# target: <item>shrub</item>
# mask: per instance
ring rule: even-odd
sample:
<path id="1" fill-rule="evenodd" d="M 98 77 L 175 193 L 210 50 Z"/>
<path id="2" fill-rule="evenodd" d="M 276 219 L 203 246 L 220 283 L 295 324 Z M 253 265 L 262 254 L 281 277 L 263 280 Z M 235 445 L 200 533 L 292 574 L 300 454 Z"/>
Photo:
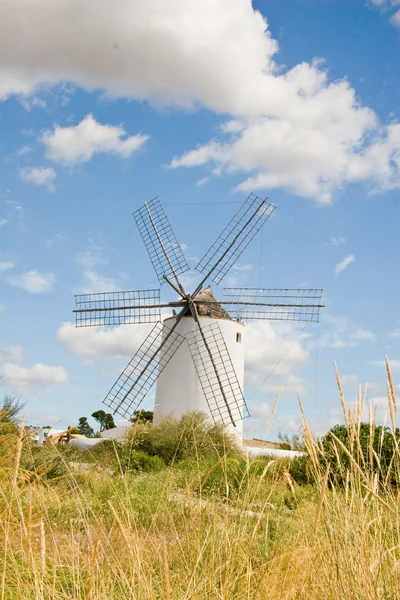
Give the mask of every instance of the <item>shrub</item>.
<path id="1" fill-rule="evenodd" d="M 400 429 L 393 430 L 387 427 L 365 423 L 347 425 L 336 425 L 322 438 L 321 443 L 323 454 L 323 462 L 330 465 L 331 474 L 337 483 L 343 483 L 347 472 L 351 467 L 351 462 L 368 471 L 377 474 L 380 481 L 386 481 L 392 484 L 396 484 L 400 481 L 399 472 L 399 457 L 397 448 L 400 440 Z"/>
<path id="2" fill-rule="evenodd" d="M 203 413 L 194 412 L 184 414 L 179 420 L 167 417 L 155 425 L 147 423 L 138 423 L 131 430 L 128 438 L 132 448 L 143 451 L 152 456 L 160 456 L 167 465 L 187 458 L 201 458 L 209 456 L 221 456 L 225 454 L 235 456 L 240 453 L 235 438 L 228 434 L 222 425 L 211 424 Z"/>
<path id="3" fill-rule="evenodd" d="M 152 456 L 141 450 L 133 450 L 130 452 L 125 452 L 121 460 L 121 467 L 124 472 L 129 471 L 156 472 L 162 470 L 165 466 L 164 460 L 159 456 Z"/>

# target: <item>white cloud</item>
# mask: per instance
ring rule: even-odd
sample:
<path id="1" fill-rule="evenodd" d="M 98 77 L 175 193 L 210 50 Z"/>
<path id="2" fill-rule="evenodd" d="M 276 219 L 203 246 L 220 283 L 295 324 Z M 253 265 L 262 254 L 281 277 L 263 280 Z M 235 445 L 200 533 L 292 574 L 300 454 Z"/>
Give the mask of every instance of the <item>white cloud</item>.
<path id="1" fill-rule="evenodd" d="M 128 137 L 125 130 L 120 126 L 102 125 L 95 120 L 92 115 L 87 115 L 78 125 L 66 127 L 55 125 L 53 131 L 45 131 L 40 138 L 46 147 L 46 156 L 56 162 L 71 165 L 87 162 L 97 153 L 112 153 L 127 159 L 131 154 L 140 149 L 149 138 L 149 136 L 140 134 Z"/>
<path id="2" fill-rule="evenodd" d="M 0 221 L 0 227 L 4 226 L 8 221 L 7 219 L 3 218 L 1 218 Z"/>
<path id="3" fill-rule="evenodd" d="M 79 252 L 75 255 L 75 261 L 82 269 L 82 274 L 84 281 L 83 285 L 79 289 L 77 293 L 82 293 L 86 294 L 90 293 L 118 291 L 120 288 L 115 278 L 109 277 L 98 271 L 98 267 L 104 267 L 108 264 L 104 256 L 103 248 L 93 235 L 89 235 L 87 242 L 87 246 L 86 250 Z"/>
<path id="4" fill-rule="evenodd" d="M 389 364 L 392 371 L 395 371 L 400 370 L 400 359 L 389 359 Z M 384 360 L 374 360 L 376 361 L 372 361 L 374 365 L 382 367 L 386 369 L 386 364 Z"/>
<path id="5" fill-rule="evenodd" d="M 333 316 L 325 313 L 323 316 L 321 329 L 323 333 L 320 336 L 319 341 L 320 347 L 339 348 L 345 348 L 356 347 L 362 342 L 366 342 L 373 343 L 375 340 L 375 336 L 371 331 L 364 329 L 349 321 L 349 319 L 343 316 Z"/>
<path id="6" fill-rule="evenodd" d="M 105 276 L 101 274 L 94 270 L 87 269 L 82 272 L 83 278 L 84 276 L 85 283 L 81 289 L 80 293 L 86 294 L 106 292 L 111 292 L 118 291 L 119 287 L 116 280 L 113 278 Z"/>
<path id="7" fill-rule="evenodd" d="M 333 236 L 330 241 L 331 244 L 334 245 L 340 245 L 346 242 L 346 240 L 344 237 L 340 236 L 337 237 Z"/>
<path id="8" fill-rule="evenodd" d="M 3 271 L 9 270 L 13 268 L 15 264 L 9 261 L 2 261 L 4 262 L 0 262 L 0 272 Z"/>
<path id="9" fill-rule="evenodd" d="M 0 304 L 0 312 L 4 311 L 6 309 L 6 305 L 2 304 Z"/>
<path id="10" fill-rule="evenodd" d="M 351 255 L 346 256 L 343 260 L 336 264 L 334 272 L 337 275 L 346 269 L 351 263 L 355 261 L 355 257 L 353 254 L 349 254 Z"/>
<path id="11" fill-rule="evenodd" d="M 32 183 L 39 186 L 47 186 L 50 190 L 54 190 L 54 181 L 57 175 L 53 168 L 39 167 L 27 167 L 19 171 L 19 176 L 23 181 Z"/>
<path id="12" fill-rule="evenodd" d="M 295 328 L 287 328 L 288 338 L 284 339 L 270 323 L 264 321 L 246 324 L 245 341 L 245 385 L 255 390 L 259 389 L 275 395 L 282 385 L 285 393 L 304 392 L 305 382 L 297 373 L 302 366 L 308 362 L 309 355 L 302 342 L 302 338 L 298 336 Z M 269 376 L 267 381 L 264 380 Z"/>
<path id="13" fill-rule="evenodd" d="M 349 387 L 356 388 L 359 386 L 360 382 L 358 375 L 354 374 L 343 374 L 345 375 L 340 374 L 340 378 L 342 386 L 345 387 Z"/>
<path id="14" fill-rule="evenodd" d="M 37 390 L 37 389 L 59 384 L 64 384 L 68 382 L 68 376 L 66 370 L 61 366 L 54 366 L 38 363 L 29 368 L 24 367 L 11 363 L 7 363 L 2 366 L 2 372 L 4 385 L 11 387 L 18 393 L 28 393 Z"/>
<path id="15" fill-rule="evenodd" d="M 394 339 L 400 339 L 400 328 L 397 328 L 388 334 L 388 336 Z"/>
<path id="16" fill-rule="evenodd" d="M 72 354 L 87 356 L 92 357 L 131 358 L 136 351 L 150 329 L 152 325 L 136 325 L 132 327 L 128 325 L 123 325 L 111 329 L 101 328 L 76 328 L 72 322 L 66 322 L 57 330 L 57 338 L 59 342 L 66 350 Z"/>
<path id="17" fill-rule="evenodd" d="M 256 418 L 263 420 L 268 420 L 271 416 L 272 407 L 267 403 L 263 402 L 259 404 L 252 406 L 251 411 L 251 417 Z"/>
<path id="18" fill-rule="evenodd" d="M 21 362 L 23 358 L 23 347 L 16 345 L 10 346 L 0 350 L 0 362 Z"/>
<path id="19" fill-rule="evenodd" d="M 395 27 L 400 27 L 400 9 L 396 8 L 400 5 L 400 0 L 370 0 L 373 5 L 382 10 L 382 12 L 391 12 L 392 14 L 389 20 Z M 392 13 L 393 9 L 396 12 Z"/>
<path id="20" fill-rule="evenodd" d="M 399 28 L 400 28 L 400 10 L 397 10 L 392 16 L 390 20 L 391 23 L 395 26 Z"/>
<path id="21" fill-rule="evenodd" d="M 53 273 L 41 273 L 36 270 L 32 270 L 10 278 L 7 280 L 10 284 L 21 288 L 32 294 L 43 293 L 47 293 L 52 291 L 55 280 L 55 277 Z"/>
<path id="22" fill-rule="evenodd" d="M 201 186 L 205 185 L 209 180 L 209 177 L 203 177 L 196 182 L 196 186 L 200 187 Z"/>
<path id="23" fill-rule="evenodd" d="M 285 188 L 299 195 L 315 198 L 322 203 L 329 202 L 333 193 L 348 182 L 366 182 L 378 188 L 400 187 L 398 124 L 381 126 L 375 112 L 361 104 L 347 80 L 330 81 L 321 61 L 302 62 L 287 70 L 276 63 L 278 44 L 270 35 L 267 22 L 248 0 L 149 0 L 145 2 L 130 0 L 86 0 L 38 0 L 34 3 L 15 0 L 0 4 L 0 99 L 15 94 L 36 94 L 41 86 L 53 86 L 63 80 L 90 91 L 103 90 L 107 95 L 148 100 L 154 104 L 192 108 L 198 105 L 233 118 L 219 128 L 216 139 L 173 160 L 172 166 L 190 166 L 211 162 L 213 171 L 236 171 L 245 174 L 239 188 Z M 76 128 L 59 128 L 53 146 L 48 148 L 54 159 L 71 164 L 79 160 L 88 160 L 99 146 L 93 140 L 79 148 Z M 130 153 L 129 138 L 123 141 L 118 136 L 117 149 L 107 138 L 106 151 Z M 74 135 L 74 141 L 65 139 L 65 133 Z"/>

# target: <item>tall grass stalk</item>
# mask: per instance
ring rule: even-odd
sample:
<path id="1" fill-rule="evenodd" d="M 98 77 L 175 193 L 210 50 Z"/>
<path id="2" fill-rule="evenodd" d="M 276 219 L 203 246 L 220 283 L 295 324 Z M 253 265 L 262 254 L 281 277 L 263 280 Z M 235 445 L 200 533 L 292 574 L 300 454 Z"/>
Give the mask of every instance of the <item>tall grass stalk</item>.
<path id="1" fill-rule="evenodd" d="M 390 415 L 393 455 L 389 464 L 384 463 L 385 433 L 378 438 L 373 409 L 366 407 L 366 389 L 360 389 L 355 404 L 346 403 L 337 369 L 338 390 L 348 433 L 347 443 L 333 434 L 330 448 L 314 437 L 299 397 L 304 446 L 309 457 L 297 463 L 279 459 L 250 459 L 234 449 L 230 441 L 222 442 L 214 429 L 212 440 L 199 422 L 186 419 L 184 432 L 169 422 L 164 430 L 155 428 L 150 433 L 139 427 L 123 450 L 106 445 L 86 454 L 67 448 L 47 447 L 35 449 L 20 430 L 17 434 L 0 437 L 0 563 L 2 600 L 27 598 L 53 600 L 69 599 L 198 600 L 202 599 L 231 600 L 321 600 L 400 599 L 400 528 L 398 491 L 395 482 L 400 481 L 400 459 L 396 429 L 397 407 L 393 382 L 388 362 L 388 411 Z M 156 451 L 163 440 L 167 466 L 141 471 L 138 450 L 145 443 L 149 451 Z M 366 426 L 370 439 L 365 448 L 360 441 Z M 296 467 L 308 473 L 309 483 L 305 483 L 297 473 Z M 369 424 L 361 426 L 366 411 Z"/>

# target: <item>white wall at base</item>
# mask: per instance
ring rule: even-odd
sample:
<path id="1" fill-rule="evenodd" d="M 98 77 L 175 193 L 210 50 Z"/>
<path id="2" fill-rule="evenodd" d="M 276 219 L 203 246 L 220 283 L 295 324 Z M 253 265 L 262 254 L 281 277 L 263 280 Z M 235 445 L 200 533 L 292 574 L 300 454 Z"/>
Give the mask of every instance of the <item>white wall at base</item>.
<path id="1" fill-rule="evenodd" d="M 105 430 L 100 433 L 101 438 L 104 439 L 123 439 L 127 434 L 130 429 L 131 429 L 132 425 L 131 424 L 129 425 L 122 425 L 115 427 L 111 429 Z"/>
<path id="2" fill-rule="evenodd" d="M 167 416 L 178 418 L 188 411 L 200 411 L 210 415 L 209 410 L 193 360 L 191 356 L 187 342 L 183 343 L 159 376 L 157 382 L 154 411 L 154 423 Z M 240 322 L 226 319 L 218 319 L 207 317 L 200 317 L 202 327 L 218 322 L 221 330 L 241 388 L 243 391 L 244 375 L 244 324 Z M 193 330 L 198 328 L 193 318 L 188 316 L 181 319 L 175 331 L 184 337 Z M 228 431 L 242 438 L 243 421 L 236 422 L 236 427 L 228 425 Z M 163 326 L 163 337 L 165 337 L 170 329 L 175 324 L 176 318 L 165 319 Z M 240 341 L 237 341 L 237 334 L 239 334 Z"/>
<path id="3" fill-rule="evenodd" d="M 303 456 L 306 454 L 300 451 L 288 450 L 278 449 L 274 448 L 256 447 L 249 447 L 243 446 L 243 448 L 248 455 L 252 457 L 263 456 L 269 456 L 277 458 L 293 458 Z"/>
<path id="4" fill-rule="evenodd" d="M 71 445 L 82 450 L 91 448 L 95 446 L 99 443 L 103 441 L 102 438 L 91 438 L 81 437 L 83 438 L 78 438 L 72 439 L 69 441 L 69 445 Z"/>

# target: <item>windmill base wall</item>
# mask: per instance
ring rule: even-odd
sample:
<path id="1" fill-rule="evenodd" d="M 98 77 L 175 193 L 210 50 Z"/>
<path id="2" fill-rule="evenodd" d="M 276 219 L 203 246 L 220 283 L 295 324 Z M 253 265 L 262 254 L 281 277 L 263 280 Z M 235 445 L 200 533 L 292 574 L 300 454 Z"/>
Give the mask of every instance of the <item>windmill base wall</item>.
<path id="1" fill-rule="evenodd" d="M 157 382 L 154 411 L 154 423 L 158 422 L 163 418 L 169 416 L 179 418 L 185 413 L 191 411 L 201 411 L 211 417 L 208 407 L 187 342 L 183 343 L 159 376 Z M 243 391 L 244 375 L 244 324 L 240 322 L 226 319 L 218 319 L 206 317 L 199 317 L 202 327 L 218 322 L 241 388 Z M 186 338 L 188 333 L 197 328 L 193 318 L 188 316 L 181 319 L 175 331 Z M 243 420 L 236 421 L 236 427 L 228 425 L 228 431 L 242 438 Z M 175 323 L 175 317 L 164 320 L 163 329 L 163 339 Z"/>

